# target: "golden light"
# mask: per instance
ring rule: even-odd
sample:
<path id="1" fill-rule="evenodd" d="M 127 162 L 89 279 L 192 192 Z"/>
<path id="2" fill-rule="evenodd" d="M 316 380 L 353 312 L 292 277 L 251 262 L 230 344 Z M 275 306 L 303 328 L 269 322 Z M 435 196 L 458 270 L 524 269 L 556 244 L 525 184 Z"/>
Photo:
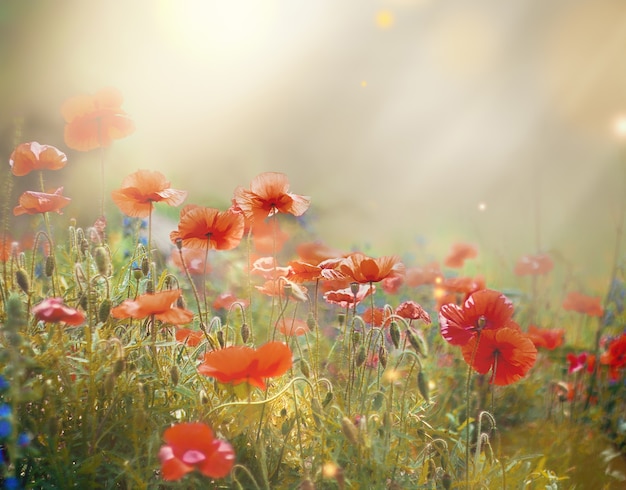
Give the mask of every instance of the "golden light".
<path id="1" fill-rule="evenodd" d="M 379 28 L 383 29 L 387 29 L 393 26 L 394 20 L 394 16 L 390 11 L 386 10 L 382 10 L 377 13 L 375 18 L 376 24 Z"/>
<path id="2" fill-rule="evenodd" d="M 615 134 L 619 137 L 626 137 L 626 115 L 622 115 L 617 117 L 614 123 L 614 130 Z"/>
<path id="3" fill-rule="evenodd" d="M 477 205 L 479 211 L 484 212 L 487 208 L 487 207 L 486 203 L 482 202 L 481 202 Z"/>

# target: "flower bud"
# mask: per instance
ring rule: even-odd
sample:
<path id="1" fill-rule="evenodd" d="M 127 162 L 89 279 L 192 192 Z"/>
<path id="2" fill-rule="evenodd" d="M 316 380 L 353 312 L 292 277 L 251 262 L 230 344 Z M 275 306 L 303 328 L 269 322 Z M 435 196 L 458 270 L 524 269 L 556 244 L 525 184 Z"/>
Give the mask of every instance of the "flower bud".
<path id="1" fill-rule="evenodd" d="M 366 359 L 366 349 L 364 345 L 362 345 L 357 352 L 356 359 L 355 363 L 357 367 L 359 367 L 363 365 Z"/>
<path id="2" fill-rule="evenodd" d="M 218 330 L 216 334 L 218 342 L 220 346 L 220 348 L 224 348 L 225 346 L 225 339 L 223 330 Z"/>
<path id="3" fill-rule="evenodd" d="M 309 313 L 306 322 L 308 327 L 312 332 L 317 327 L 317 323 L 312 313 Z"/>
<path id="4" fill-rule="evenodd" d="M 346 317 L 345 313 L 339 313 L 337 316 L 339 326 L 341 327 L 344 325 Z"/>
<path id="5" fill-rule="evenodd" d="M 46 277 L 51 277 L 54 271 L 55 267 L 55 260 L 53 255 L 48 255 L 45 262 L 44 271 Z"/>
<path id="6" fill-rule="evenodd" d="M 406 331 L 406 335 L 408 340 L 410 344 L 416 351 L 416 352 L 424 357 L 427 357 L 427 347 L 425 342 L 419 333 L 409 328 Z"/>
<path id="7" fill-rule="evenodd" d="M 98 272 L 103 276 L 108 276 L 110 271 L 110 261 L 108 253 L 105 247 L 101 246 L 97 246 L 94 251 L 94 258 Z"/>
<path id="8" fill-rule="evenodd" d="M 148 259 L 146 255 L 142 258 L 141 265 L 141 270 L 144 276 L 148 276 L 148 275 L 150 271 L 150 264 Z"/>
<path id="9" fill-rule="evenodd" d="M 330 392 L 327 392 L 324 399 L 322 403 L 322 405 L 324 408 L 328 406 L 332 401 L 334 397 L 334 395 L 332 391 L 328 391 Z"/>
<path id="10" fill-rule="evenodd" d="M 417 379 L 418 385 L 418 389 L 423 398 L 427 403 L 430 402 L 429 396 L 429 392 L 428 381 L 424 373 L 420 370 L 418 373 Z"/>
<path id="11" fill-rule="evenodd" d="M 310 368 L 309 364 L 305 359 L 301 359 L 300 362 L 300 370 L 305 377 L 308 378 L 310 377 Z"/>
<path id="12" fill-rule="evenodd" d="M 383 369 L 387 367 L 388 358 L 387 351 L 384 345 L 379 346 L 379 361 L 383 368 Z"/>
<path id="13" fill-rule="evenodd" d="M 247 323 L 243 323 L 240 330 L 241 338 L 242 336 L 242 341 L 244 344 L 248 342 L 250 335 L 250 328 Z"/>
<path id="14" fill-rule="evenodd" d="M 154 286 L 154 282 L 150 278 L 146 283 L 146 293 L 149 294 L 154 294 L 155 291 Z"/>
<path id="15" fill-rule="evenodd" d="M 110 314 L 112 303 L 109 298 L 104 298 L 100 304 L 97 315 L 99 322 L 104 323 L 108 320 Z"/>
<path id="16" fill-rule="evenodd" d="M 27 273 L 25 269 L 21 268 L 16 270 L 15 276 L 16 282 L 20 288 L 27 296 L 30 292 L 30 281 Z"/>
<path id="17" fill-rule="evenodd" d="M 123 372 L 126 366 L 126 361 L 124 358 L 120 358 L 115 361 L 113 368 L 113 373 L 116 377 L 121 375 Z"/>
<path id="18" fill-rule="evenodd" d="M 179 379 L 179 371 L 177 365 L 174 364 L 170 369 L 170 378 L 171 382 L 174 387 L 178 385 Z"/>
<path id="19" fill-rule="evenodd" d="M 359 443 L 358 429 L 356 427 L 350 419 L 346 417 L 343 417 L 341 423 L 342 430 L 345 436 L 351 444 L 357 446 Z"/>

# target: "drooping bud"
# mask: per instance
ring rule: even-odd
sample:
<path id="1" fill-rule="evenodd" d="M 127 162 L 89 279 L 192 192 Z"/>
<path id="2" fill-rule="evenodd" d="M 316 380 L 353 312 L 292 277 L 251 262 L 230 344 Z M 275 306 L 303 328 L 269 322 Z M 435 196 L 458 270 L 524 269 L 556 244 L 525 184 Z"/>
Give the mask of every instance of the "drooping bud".
<path id="1" fill-rule="evenodd" d="M 146 293 L 148 294 L 152 294 L 155 292 L 154 287 L 154 283 L 152 279 L 150 279 L 146 281 Z"/>
<path id="2" fill-rule="evenodd" d="M 46 277 L 51 277 L 54 271 L 55 267 L 55 260 L 53 255 L 48 255 L 45 262 L 44 271 Z"/>
<path id="3" fill-rule="evenodd" d="M 223 330 L 218 330 L 216 333 L 217 339 L 221 349 L 225 347 L 225 339 Z"/>
<path id="4" fill-rule="evenodd" d="M 362 366 L 365 362 L 366 358 L 366 349 L 364 345 L 362 345 L 357 352 L 355 363 L 357 367 L 358 367 Z"/>
<path id="5" fill-rule="evenodd" d="M 426 402 L 430 402 L 429 396 L 429 392 L 428 381 L 423 371 L 420 370 L 417 377 L 418 389 L 420 393 Z"/>
<path id="6" fill-rule="evenodd" d="M 110 314 L 112 303 L 108 297 L 102 300 L 98 309 L 97 316 L 99 322 L 104 323 L 108 320 Z"/>
<path id="7" fill-rule="evenodd" d="M 400 328 L 397 322 L 393 320 L 390 324 L 390 331 L 389 329 L 391 339 L 393 344 L 396 349 L 399 348 L 401 335 Z"/>
<path id="8" fill-rule="evenodd" d="M 310 312 L 308 315 L 306 322 L 309 329 L 309 330 L 313 331 L 317 327 L 317 323 L 313 314 L 313 313 Z"/>
<path id="9" fill-rule="evenodd" d="M 113 368 L 113 373 L 116 377 L 121 375 L 123 373 L 126 366 L 126 360 L 123 358 L 118 358 L 115 362 Z"/>
<path id="10" fill-rule="evenodd" d="M 322 405 L 323 407 L 327 407 L 332 401 L 334 397 L 334 395 L 332 391 L 328 391 L 325 396 L 324 401 L 323 399 Z"/>
<path id="11" fill-rule="evenodd" d="M 179 372 L 178 368 L 176 364 L 174 364 L 170 369 L 170 377 L 172 384 L 174 387 L 178 385 L 179 379 Z"/>
<path id="12" fill-rule="evenodd" d="M 352 333 L 352 341 L 355 346 L 357 346 L 360 344 L 361 338 L 361 332 L 357 330 L 354 330 Z"/>
<path id="13" fill-rule="evenodd" d="M 345 436 L 349 442 L 356 446 L 359 445 L 359 439 L 358 430 L 351 420 L 347 417 L 343 417 L 341 423 L 342 430 Z"/>
<path id="14" fill-rule="evenodd" d="M 30 281 L 27 273 L 25 269 L 21 268 L 16 270 L 15 276 L 16 282 L 20 288 L 27 296 L 30 292 Z"/>
<path id="15" fill-rule="evenodd" d="M 424 340 L 418 332 L 412 330 L 409 327 L 406 331 L 406 335 L 408 340 L 410 344 L 416 351 L 416 352 L 424 357 L 427 357 L 428 353 L 426 344 Z"/>
<path id="16" fill-rule="evenodd" d="M 310 368 L 309 364 L 305 359 L 301 359 L 300 362 L 300 370 L 305 377 L 308 378 L 310 377 Z"/>
<path id="17" fill-rule="evenodd" d="M 242 336 L 242 341 L 244 344 L 248 342 L 250 335 L 250 328 L 247 323 L 243 323 L 240 330 L 241 338 Z"/>
<path id="18" fill-rule="evenodd" d="M 387 351 L 384 345 L 379 346 L 379 361 L 383 368 L 383 369 L 387 367 L 388 358 Z"/>
<path id="19" fill-rule="evenodd" d="M 94 251 L 94 258 L 98 272 L 103 276 L 108 277 L 110 270 L 110 260 L 106 248 L 102 246 L 97 246 Z"/>

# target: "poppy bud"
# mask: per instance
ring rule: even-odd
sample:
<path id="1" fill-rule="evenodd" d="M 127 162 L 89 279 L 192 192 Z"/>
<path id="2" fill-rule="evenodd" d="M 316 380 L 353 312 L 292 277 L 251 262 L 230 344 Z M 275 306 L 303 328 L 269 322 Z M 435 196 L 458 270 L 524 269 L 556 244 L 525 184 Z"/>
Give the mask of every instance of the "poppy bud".
<path id="1" fill-rule="evenodd" d="M 327 392 L 324 399 L 322 403 L 322 405 L 324 408 L 326 407 L 332 402 L 334 395 L 332 391 L 328 391 L 330 392 Z"/>
<path id="2" fill-rule="evenodd" d="M 393 320 L 390 324 L 390 336 L 393 344 L 396 349 L 399 348 L 400 342 L 400 338 L 401 334 L 399 326 L 397 322 Z"/>
<path id="3" fill-rule="evenodd" d="M 242 341 L 244 344 L 248 342 L 250 335 L 250 328 L 247 323 L 243 323 L 240 330 L 241 338 L 242 336 Z"/>
<path id="4" fill-rule="evenodd" d="M 97 315 L 98 315 L 98 321 L 104 323 L 108 320 L 110 313 L 112 304 L 110 298 L 105 298 L 100 304 Z"/>
<path id="5" fill-rule="evenodd" d="M 386 368 L 388 359 L 387 351 L 384 345 L 379 346 L 379 361 L 383 368 L 383 369 Z"/>
<path id="6" fill-rule="evenodd" d="M 53 255 L 48 255 L 46 258 L 45 264 L 44 271 L 46 277 L 51 277 L 54 271 L 55 267 L 55 260 Z"/>
<path id="7" fill-rule="evenodd" d="M 120 358 L 115 361 L 113 368 L 113 373 L 116 377 L 122 374 L 125 368 L 126 364 L 126 362 L 124 358 Z"/>
<path id="8" fill-rule="evenodd" d="M 132 269 L 133 278 L 137 281 L 138 281 L 143 277 L 143 273 L 140 267 L 135 267 L 135 265 Z"/>
<path id="9" fill-rule="evenodd" d="M 423 372 L 423 371 L 420 370 L 418 374 L 417 380 L 418 384 L 418 389 L 420 393 L 426 402 L 430 402 L 429 395 L 429 391 L 428 382 Z"/>
<path id="10" fill-rule="evenodd" d="M 181 238 L 176 238 L 175 240 L 175 244 L 178 250 L 182 250 L 183 246 L 183 242 Z"/>
<path id="11" fill-rule="evenodd" d="M 148 275 L 150 271 L 150 264 L 148 259 L 145 255 L 142 259 L 141 264 L 141 270 L 144 275 L 144 276 L 148 276 Z"/>
<path id="12" fill-rule="evenodd" d="M 360 287 L 359 283 L 355 282 L 351 282 L 350 285 L 350 289 L 353 295 L 356 296 L 358 294 Z"/>
<path id="13" fill-rule="evenodd" d="M 384 399 L 384 395 L 381 391 L 377 391 L 374 395 L 372 402 L 372 408 L 375 410 L 379 410 L 381 407 Z"/>
<path id="14" fill-rule="evenodd" d="M 80 243 L 80 249 L 83 256 L 84 257 L 89 248 L 89 243 L 86 238 L 83 237 Z"/>
<path id="15" fill-rule="evenodd" d="M 151 279 L 146 282 L 146 293 L 149 294 L 154 294 L 155 290 L 154 289 L 154 284 L 152 280 Z"/>
<path id="16" fill-rule="evenodd" d="M 292 294 L 292 289 L 293 289 L 291 284 L 286 283 L 283 287 L 283 292 L 285 296 L 285 298 L 289 298 Z"/>
<path id="17" fill-rule="evenodd" d="M 218 342 L 220 346 L 220 348 L 224 348 L 225 346 L 225 341 L 224 334 L 223 330 L 218 330 L 216 335 L 217 337 Z"/>
<path id="18" fill-rule="evenodd" d="M 357 330 L 354 330 L 352 333 L 352 341 L 355 346 L 359 345 L 361 340 L 361 332 Z"/>
<path id="19" fill-rule="evenodd" d="M 355 363 L 357 367 L 359 367 L 363 365 L 366 359 L 366 350 L 365 346 L 361 345 L 359 349 L 356 356 L 356 360 Z"/>
<path id="20" fill-rule="evenodd" d="M 340 327 L 342 327 L 344 325 L 346 317 L 345 313 L 339 313 L 337 316 L 338 322 Z"/>
<path id="21" fill-rule="evenodd" d="M 310 377 L 310 367 L 307 361 L 301 358 L 300 363 L 300 370 L 305 377 L 308 378 Z"/>
<path id="22" fill-rule="evenodd" d="M 316 320 L 315 319 L 312 313 L 309 313 L 306 321 L 307 325 L 310 330 L 314 330 L 317 326 Z"/>
<path id="23" fill-rule="evenodd" d="M 16 282 L 20 288 L 24 293 L 28 295 L 30 291 L 30 283 L 28 275 L 25 269 L 21 268 L 16 270 L 15 276 Z"/>
<path id="24" fill-rule="evenodd" d="M 445 490 L 449 490 L 451 487 L 452 482 L 452 478 L 450 474 L 446 472 L 446 473 L 443 474 L 442 479 L 442 484 Z"/>
<path id="25" fill-rule="evenodd" d="M 427 348 L 425 343 L 423 339 L 420 334 L 410 329 L 406 329 L 406 335 L 408 340 L 411 345 L 416 351 L 417 353 L 422 355 L 423 357 L 427 357 Z"/>
<path id="26" fill-rule="evenodd" d="M 170 378 L 173 386 L 177 386 L 177 385 L 179 381 L 179 371 L 177 365 L 173 365 L 170 370 Z"/>
<path id="27" fill-rule="evenodd" d="M 182 309 L 186 309 L 186 303 L 184 298 L 182 295 L 177 299 L 176 304 L 177 307 Z"/>
<path id="28" fill-rule="evenodd" d="M 342 430 L 345 436 L 349 442 L 356 446 L 359 442 L 358 430 L 351 420 L 347 417 L 343 417 L 341 423 Z"/>
<path id="29" fill-rule="evenodd" d="M 97 246 L 94 251 L 94 258 L 97 268 L 98 272 L 103 276 L 108 276 L 110 269 L 110 262 L 108 254 L 106 249 L 102 246 Z"/>

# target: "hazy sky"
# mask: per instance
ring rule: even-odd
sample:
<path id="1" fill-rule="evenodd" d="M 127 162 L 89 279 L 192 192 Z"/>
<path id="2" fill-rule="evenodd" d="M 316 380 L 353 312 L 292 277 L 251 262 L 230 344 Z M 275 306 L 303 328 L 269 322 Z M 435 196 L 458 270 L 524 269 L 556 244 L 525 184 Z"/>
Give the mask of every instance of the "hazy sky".
<path id="1" fill-rule="evenodd" d="M 136 121 L 136 134 L 115 144 L 107 156 L 108 185 L 113 189 L 127 173 L 140 168 L 161 169 L 176 187 L 190 189 L 189 203 L 227 204 L 236 185 L 246 185 L 259 171 L 287 172 L 294 192 L 311 195 L 318 219 L 315 225 L 324 241 L 343 247 L 368 243 L 381 254 L 413 247 L 417 236 L 443 247 L 456 240 L 479 243 L 486 253 L 534 253 L 538 248 L 558 250 L 584 265 L 610 257 L 620 197 L 624 190 L 625 140 L 616 137 L 615 122 L 626 110 L 626 3 L 620 0 L 399 0 L 151 1 L 3 0 L 0 4 L 0 126 L 2 150 L 7 159 L 13 146 L 14 117 L 24 118 L 22 139 L 64 146 L 59 108 L 65 98 L 112 85 L 125 95 L 125 108 Z M 85 182 L 97 181 L 97 156 L 68 151 L 72 181 L 66 195 L 87 193 Z"/>

